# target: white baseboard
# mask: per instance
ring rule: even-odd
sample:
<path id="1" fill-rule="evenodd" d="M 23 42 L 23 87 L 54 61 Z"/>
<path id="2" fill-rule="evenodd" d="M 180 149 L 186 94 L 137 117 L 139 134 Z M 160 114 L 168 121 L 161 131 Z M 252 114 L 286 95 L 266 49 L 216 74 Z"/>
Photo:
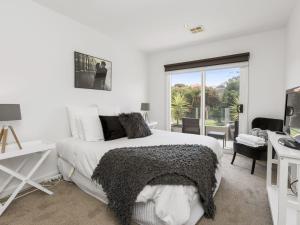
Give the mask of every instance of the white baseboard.
<path id="1" fill-rule="evenodd" d="M 57 172 L 59 171 L 54 171 L 45 175 L 38 177 L 34 179 L 33 180 L 38 183 L 52 181 L 60 178 L 62 175 Z M 17 188 L 18 184 L 14 184 L 16 185 L 9 185 L 0 195 L 0 199 L 4 198 L 12 194 L 15 189 Z M 22 190 L 23 191 L 31 187 L 32 186 L 27 185 L 26 184 Z"/>

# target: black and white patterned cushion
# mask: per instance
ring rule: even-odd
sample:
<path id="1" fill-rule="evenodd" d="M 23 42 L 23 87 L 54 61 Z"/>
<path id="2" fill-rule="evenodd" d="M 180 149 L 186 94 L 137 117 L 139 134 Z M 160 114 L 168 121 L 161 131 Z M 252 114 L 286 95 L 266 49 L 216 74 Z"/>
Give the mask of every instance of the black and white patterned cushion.
<path id="1" fill-rule="evenodd" d="M 263 130 L 259 128 L 254 128 L 250 130 L 249 134 L 255 136 L 262 138 L 267 142 L 268 141 L 268 137 L 267 130 Z"/>

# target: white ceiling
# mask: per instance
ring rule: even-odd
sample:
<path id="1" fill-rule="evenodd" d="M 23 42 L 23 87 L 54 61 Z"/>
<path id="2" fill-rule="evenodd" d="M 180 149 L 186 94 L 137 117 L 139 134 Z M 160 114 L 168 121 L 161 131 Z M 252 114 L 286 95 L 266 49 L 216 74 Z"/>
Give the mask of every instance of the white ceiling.
<path id="1" fill-rule="evenodd" d="M 205 42 L 238 36 L 280 27 L 285 26 L 296 0 L 78 0 L 34 0 L 38 3 L 52 9 L 81 23 L 87 25 L 96 29 L 102 33 L 117 39 L 129 42 L 141 50 L 148 52 L 188 45 L 200 42 Z M 203 25 L 206 32 L 195 34 L 189 33 L 184 26 L 185 24 L 192 25 Z"/>

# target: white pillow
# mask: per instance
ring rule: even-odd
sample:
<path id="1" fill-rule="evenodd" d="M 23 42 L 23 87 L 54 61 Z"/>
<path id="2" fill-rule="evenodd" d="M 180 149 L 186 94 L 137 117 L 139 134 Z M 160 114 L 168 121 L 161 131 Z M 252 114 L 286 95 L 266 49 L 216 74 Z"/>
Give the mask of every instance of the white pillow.
<path id="1" fill-rule="evenodd" d="M 80 119 L 81 126 L 83 131 L 84 140 L 87 141 L 95 141 L 104 140 L 104 137 L 101 123 L 98 115 L 90 115 L 84 114 L 79 117 Z"/>
<path id="2" fill-rule="evenodd" d="M 67 110 L 69 119 L 70 128 L 72 136 L 72 137 L 79 138 L 80 138 L 79 134 L 80 130 L 80 127 L 76 121 L 76 119 L 79 115 L 84 114 L 94 115 L 98 115 L 98 108 L 94 106 L 86 107 L 71 106 L 67 106 Z"/>
<path id="3" fill-rule="evenodd" d="M 78 116 L 77 114 L 75 118 L 76 128 L 78 133 L 78 137 L 83 140 L 85 139 L 84 134 L 84 132 L 82 124 L 80 119 L 81 119 L 80 113 Z"/>
<path id="4" fill-rule="evenodd" d="M 120 108 L 115 106 L 116 107 L 110 106 L 99 106 L 98 104 L 98 111 L 99 115 L 104 116 L 115 116 L 120 114 Z"/>

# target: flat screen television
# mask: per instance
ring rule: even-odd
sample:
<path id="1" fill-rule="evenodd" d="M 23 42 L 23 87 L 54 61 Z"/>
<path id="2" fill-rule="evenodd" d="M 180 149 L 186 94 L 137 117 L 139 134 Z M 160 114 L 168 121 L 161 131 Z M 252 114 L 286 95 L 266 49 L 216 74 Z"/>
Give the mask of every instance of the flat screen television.
<path id="1" fill-rule="evenodd" d="M 290 89 L 286 91 L 286 100 L 285 109 L 284 128 L 284 132 L 290 137 L 288 138 L 283 138 L 278 141 L 286 146 L 291 147 L 296 149 L 300 149 L 300 87 L 296 88 Z"/>

